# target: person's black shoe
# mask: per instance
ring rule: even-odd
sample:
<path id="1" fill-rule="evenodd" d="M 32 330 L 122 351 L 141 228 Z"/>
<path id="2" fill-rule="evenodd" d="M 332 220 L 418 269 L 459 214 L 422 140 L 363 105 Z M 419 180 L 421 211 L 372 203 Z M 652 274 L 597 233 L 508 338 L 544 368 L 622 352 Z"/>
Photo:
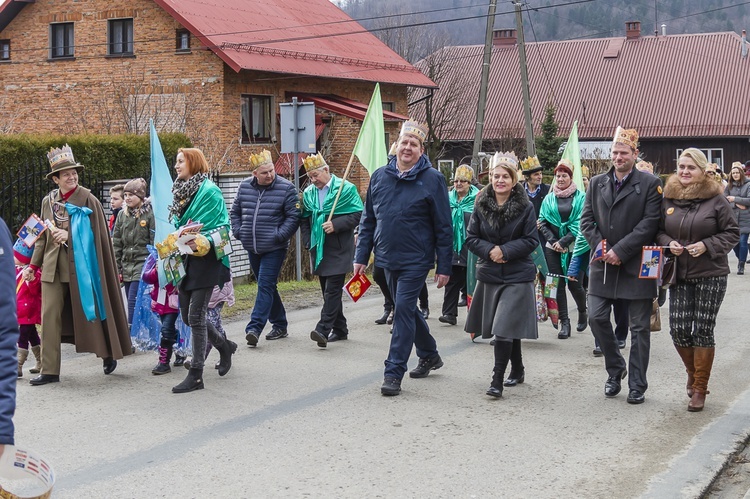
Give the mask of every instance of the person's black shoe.
<path id="1" fill-rule="evenodd" d="M 153 375 L 159 375 L 166 374 L 171 372 L 171 368 L 169 364 L 167 363 L 165 364 L 159 363 L 151 371 Z"/>
<path id="2" fill-rule="evenodd" d="M 623 349 L 626 347 L 626 341 L 624 340 L 620 341 L 619 339 L 618 342 L 618 349 L 622 350 Z"/>
<path id="3" fill-rule="evenodd" d="M 59 375 L 40 374 L 40 375 L 30 379 L 29 384 L 36 386 L 44 385 L 50 383 L 55 383 L 59 382 Z"/>
<path id="4" fill-rule="evenodd" d="M 247 342 L 247 345 L 254 347 L 258 344 L 260 333 L 250 330 L 252 331 L 246 331 L 246 336 L 245 338 Z"/>
<path id="5" fill-rule="evenodd" d="M 459 307 L 466 307 L 467 305 L 467 298 L 466 296 L 462 296 L 459 301 L 457 305 Z"/>
<path id="6" fill-rule="evenodd" d="M 645 401 L 645 397 L 643 393 L 638 390 L 632 389 L 634 390 L 630 390 L 627 399 L 627 403 L 632 404 L 640 404 Z"/>
<path id="7" fill-rule="evenodd" d="M 588 325 L 588 315 L 586 311 L 582 312 L 579 312 L 577 327 L 576 328 L 577 332 L 583 332 L 586 328 Z"/>
<path id="8" fill-rule="evenodd" d="M 272 329 L 265 337 L 266 340 L 275 340 L 288 337 L 288 333 L 286 329 L 284 329 L 273 327 Z"/>
<path id="9" fill-rule="evenodd" d="M 456 316 L 450 315 L 443 315 L 438 318 L 439 322 L 448 324 L 452 325 L 456 325 L 457 324 L 457 320 Z"/>
<path id="10" fill-rule="evenodd" d="M 436 355 L 431 358 L 420 358 L 418 366 L 409 373 L 410 378 L 423 378 L 428 376 L 431 370 L 437 370 L 445 365 L 439 355 Z"/>
<path id="11" fill-rule="evenodd" d="M 599 346 L 595 346 L 592 353 L 593 353 L 593 356 L 598 357 L 602 357 L 603 355 L 603 353 L 600 347 Z"/>
<path id="12" fill-rule="evenodd" d="M 177 354 L 175 354 L 175 361 L 173 362 L 173 366 L 176 367 L 183 366 L 184 363 L 187 357 Z"/>
<path id="13" fill-rule="evenodd" d="M 317 346 L 321 348 L 326 348 L 328 341 L 328 339 L 325 334 L 317 331 L 318 330 L 313 330 L 310 334 L 310 338 L 317 343 Z"/>
<path id="14" fill-rule="evenodd" d="M 624 370 L 618 375 L 614 376 L 610 376 L 605 383 L 605 397 L 613 397 L 620 393 L 621 389 L 621 379 L 624 379 L 628 371 Z"/>
<path id="15" fill-rule="evenodd" d="M 204 385 L 202 377 L 203 372 L 203 368 L 191 368 L 186 377 L 180 384 L 172 388 L 172 393 L 185 393 L 197 390 L 203 389 Z"/>
<path id="16" fill-rule="evenodd" d="M 503 390 L 499 388 L 493 387 L 495 386 L 490 386 L 486 392 L 486 395 L 496 398 L 501 398 L 502 396 Z"/>
<path id="17" fill-rule="evenodd" d="M 423 307 L 420 307 L 420 311 L 426 321 L 428 318 L 430 313 L 428 305 Z"/>
<path id="18" fill-rule="evenodd" d="M 558 339 L 566 339 L 570 337 L 571 333 L 571 325 L 569 319 L 560 321 L 560 330 L 558 334 Z"/>
<path id="19" fill-rule="evenodd" d="M 348 340 L 348 333 L 343 333 L 333 332 L 333 331 L 329 334 L 328 339 L 327 339 L 329 343 L 332 342 L 344 340 Z"/>
<path id="20" fill-rule="evenodd" d="M 395 378 L 386 377 L 381 387 L 381 394 L 385 396 L 395 396 L 400 394 L 401 390 L 401 381 Z"/>
<path id="21" fill-rule="evenodd" d="M 392 325 L 394 316 L 394 312 L 392 310 L 389 314 L 389 315 L 386 322 L 388 325 Z"/>
<path id="22" fill-rule="evenodd" d="M 381 325 L 386 324 L 391 312 L 389 311 L 391 310 L 385 310 L 382 316 L 374 321 L 375 323 L 376 324 Z"/>
<path id="23" fill-rule="evenodd" d="M 231 340 L 225 339 L 224 343 L 222 344 L 220 348 L 218 346 L 217 348 L 220 354 L 220 360 L 218 366 L 218 372 L 219 376 L 223 376 L 227 374 L 231 368 L 232 364 L 232 355 L 236 352 L 237 348 L 237 344 Z"/>
<path id="24" fill-rule="evenodd" d="M 117 366 L 117 361 L 110 357 L 103 359 L 103 371 L 105 375 L 108 375 L 115 371 L 115 370 Z"/>
<path id="25" fill-rule="evenodd" d="M 509 376 L 504 382 L 503 385 L 507 387 L 511 387 L 520 384 L 524 383 L 525 379 L 525 371 L 518 376 L 511 373 Z"/>
<path id="26" fill-rule="evenodd" d="M 496 344 L 496 339 L 493 338 L 490 342 L 490 345 L 493 346 Z"/>

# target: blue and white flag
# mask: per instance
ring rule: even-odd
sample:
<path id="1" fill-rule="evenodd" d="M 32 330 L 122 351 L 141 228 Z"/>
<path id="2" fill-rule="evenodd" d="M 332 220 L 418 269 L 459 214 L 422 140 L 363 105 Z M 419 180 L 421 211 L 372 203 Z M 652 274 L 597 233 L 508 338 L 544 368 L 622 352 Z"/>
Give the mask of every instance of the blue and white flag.
<path id="1" fill-rule="evenodd" d="M 638 278 L 647 279 L 658 279 L 661 274 L 661 270 L 663 263 L 663 250 L 661 246 L 644 246 L 642 251 L 641 270 Z"/>

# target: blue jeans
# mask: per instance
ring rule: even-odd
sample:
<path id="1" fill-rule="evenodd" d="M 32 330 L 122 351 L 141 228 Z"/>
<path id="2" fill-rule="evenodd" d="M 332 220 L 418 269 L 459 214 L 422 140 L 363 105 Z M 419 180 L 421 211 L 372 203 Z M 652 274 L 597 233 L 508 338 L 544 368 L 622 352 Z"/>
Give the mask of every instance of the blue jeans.
<path id="1" fill-rule="evenodd" d="M 128 323 L 132 325 L 133 314 L 134 316 L 135 305 L 137 298 L 140 281 L 124 281 L 123 283 L 127 300 Z"/>
<path id="2" fill-rule="evenodd" d="M 745 262 L 747 258 L 748 252 L 748 238 L 749 234 L 744 234 L 740 233 L 740 240 L 738 244 L 733 248 L 735 255 L 738 259 L 741 264 Z"/>
<path id="3" fill-rule="evenodd" d="M 393 271 L 385 269 L 388 286 L 395 304 L 393 327 L 388 357 L 385 362 L 385 370 L 384 377 L 402 379 L 407 370 L 407 364 L 414 344 L 418 357 L 428 359 L 438 355 L 436 343 L 423 316 L 417 307 L 417 302 L 429 270 L 418 270 L 406 269 Z"/>
<path id="4" fill-rule="evenodd" d="M 161 343 L 167 348 L 172 346 L 177 341 L 178 335 L 176 327 L 176 321 L 178 317 L 179 313 L 168 313 L 160 315 L 161 323 Z"/>
<path id="5" fill-rule="evenodd" d="M 255 304 L 251 314 L 251 319 L 246 328 L 246 333 L 251 331 L 260 334 L 268 321 L 276 328 L 286 330 L 288 324 L 285 309 L 277 290 L 278 277 L 287 252 L 286 247 L 264 254 L 256 254 L 252 252 L 248 252 L 250 264 L 257 281 L 258 286 Z"/>

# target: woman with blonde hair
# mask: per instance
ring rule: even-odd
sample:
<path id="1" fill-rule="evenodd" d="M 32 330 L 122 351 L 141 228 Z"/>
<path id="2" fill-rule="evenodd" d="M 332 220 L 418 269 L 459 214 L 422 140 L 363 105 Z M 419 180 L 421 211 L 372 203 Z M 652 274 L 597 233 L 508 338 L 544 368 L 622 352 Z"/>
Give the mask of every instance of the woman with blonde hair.
<path id="1" fill-rule="evenodd" d="M 738 275 L 743 275 L 748 252 L 748 234 L 750 234 L 750 182 L 747 181 L 742 163 L 738 162 L 733 162 L 728 183 L 724 190 L 724 193 L 730 203 L 739 226 L 740 234 L 740 241 L 734 248 L 734 252 L 738 259 Z"/>
<path id="2" fill-rule="evenodd" d="M 539 244 L 537 233 L 535 210 L 517 176 L 518 160 L 513 152 L 495 153 L 490 165 L 490 184 L 480 191 L 468 225 L 465 246 L 479 257 L 476 272 L 477 283 L 465 328 L 470 333 L 481 332 L 483 338 L 495 337 L 493 379 L 486 395 L 498 398 L 502 396 L 504 375 L 509 361 L 512 365 L 509 379 L 516 380 L 510 386 L 524 382 L 525 370 L 522 362 L 521 339 L 534 339 L 538 338 L 534 282 L 537 270 L 530 255 Z"/>
<path id="3" fill-rule="evenodd" d="M 687 394 L 690 399 L 687 410 L 695 413 L 703 409 L 714 358 L 715 347 L 714 330 L 718 313 L 726 292 L 729 269 L 727 255 L 739 241 L 738 225 L 728 201 L 722 194 L 722 186 L 706 173 L 707 159 L 699 149 L 688 148 L 679 156 L 677 172 L 668 179 L 664 189 L 660 223 L 657 239 L 659 245 L 668 246 L 668 250 L 676 259 L 677 282 L 670 287 L 670 335 L 688 373 Z"/>

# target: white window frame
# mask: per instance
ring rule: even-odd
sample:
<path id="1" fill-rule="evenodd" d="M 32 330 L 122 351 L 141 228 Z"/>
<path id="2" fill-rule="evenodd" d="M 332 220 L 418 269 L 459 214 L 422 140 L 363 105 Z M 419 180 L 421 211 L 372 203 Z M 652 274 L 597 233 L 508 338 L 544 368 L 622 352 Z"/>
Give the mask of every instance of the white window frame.
<path id="1" fill-rule="evenodd" d="M 275 104 L 273 95 L 259 94 L 242 94 L 240 106 L 241 110 L 240 119 L 240 144 L 267 144 L 272 142 L 275 129 Z M 253 98 L 259 98 L 268 99 L 269 103 L 268 111 L 268 115 L 264 117 L 267 121 L 267 136 L 259 137 L 255 140 L 251 132 L 247 132 L 248 139 L 244 139 L 243 135 L 245 124 L 245 112 L 249 113 L 247 126 L 253 127 L 253 112 L 252 108 Z"/>

